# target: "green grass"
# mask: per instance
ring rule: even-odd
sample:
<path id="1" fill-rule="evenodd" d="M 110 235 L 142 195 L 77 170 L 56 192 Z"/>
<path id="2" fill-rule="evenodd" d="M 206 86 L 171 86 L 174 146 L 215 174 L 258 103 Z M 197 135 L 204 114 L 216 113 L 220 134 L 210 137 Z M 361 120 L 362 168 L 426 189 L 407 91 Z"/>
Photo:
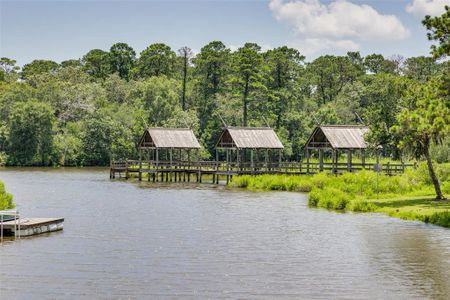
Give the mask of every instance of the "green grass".
<path id="1" fill-rule="evenodd" d="M 328 175 L 324 173 L 308 176 L 265 175 L 259 176 L 243 176 L 235 178 L 230 185 L 234 187 L 246 188 L 253 190 L 275 190 L 305 192 L 309 192 L 308 202 L 310 206 L 343 211 L 366 212 L 381 212 L 393 217 L 410 220 L 417 220 L 450 228 L 450 201 L 434 201 L 434 190 L 425 164 L 420 164 L 417 169 L 407 171 L 403 174 L 398 176 L 389 176 L 369 171 L 363 171 L 355 173 L 346 173 L 340 176 Z M 443 193 L 448 197 L 450 193 L 450 164 L 441 164 L 436 167 L 436 171 L 440 180 Z"/>

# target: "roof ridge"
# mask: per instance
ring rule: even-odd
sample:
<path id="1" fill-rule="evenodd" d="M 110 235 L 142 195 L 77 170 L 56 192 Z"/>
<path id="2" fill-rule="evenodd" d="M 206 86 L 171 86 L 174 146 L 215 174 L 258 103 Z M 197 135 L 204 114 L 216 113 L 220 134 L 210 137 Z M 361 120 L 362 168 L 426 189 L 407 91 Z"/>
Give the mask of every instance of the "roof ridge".
<path id="1" fill-rule="evenodd" d="M 368 128 L 368 126 L 366 125 L 348 125 L 337 124 L 333 125 L 320 125 L 317 127 L 357 127 Z"/>
<path id="2" fill-rule="evenodd" d="M 169 128 L 161 127 L 149 127 L 151 128 L 147 128 L 147 130 L 191 130 L 192 132 L 192 129 L 190 128 L 172 128 L 174 127 Z"/>
<path id="3" fill-rule="evenodd" d="M 247 127 L 233 126 L 229 126 L 224 129 L 234 129 L 251 130 L 273 130 L 273 128 L 269 127 Z"/>

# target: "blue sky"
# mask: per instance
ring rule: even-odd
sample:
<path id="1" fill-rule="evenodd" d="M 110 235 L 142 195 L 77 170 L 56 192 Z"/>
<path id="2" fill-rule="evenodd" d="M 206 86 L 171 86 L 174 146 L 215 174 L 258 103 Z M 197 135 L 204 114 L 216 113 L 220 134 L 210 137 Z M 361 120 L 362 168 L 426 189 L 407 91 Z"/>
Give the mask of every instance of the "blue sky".
<path id="1" fill-rule="evenodd" d="M 20 66 L 35 59 L 51 59 L 59 62 L 63 60 L 82 57 L 90 49 L 98 48 L 106 50 L 116 42 L 126 42 L 139 53 L 151 43 L 164 42 L 175 50 L 186 45 L 197 51 L 209 41 L 220 40 L 233 49 L 248 41 L 260 44 L 263 49 L 285 45 L 297 48 L 311 60 L 322 54 L 343 54 L 350 50 L 359 50 L 362 54 L 381 53 L 386 56 L 398 54 L 408 57 L 428 54 L 430 44 L 427 40 L 425 31 L 420 22 L 425 14 L 440 14 L 442 6 L 450 0 L 393 0 L 369 1 L 347 0 L 326 1 L 322 0 L 212 1 L 87 1 L 12 1 L 0 0 L 0 56 L 16 59 Z"/>

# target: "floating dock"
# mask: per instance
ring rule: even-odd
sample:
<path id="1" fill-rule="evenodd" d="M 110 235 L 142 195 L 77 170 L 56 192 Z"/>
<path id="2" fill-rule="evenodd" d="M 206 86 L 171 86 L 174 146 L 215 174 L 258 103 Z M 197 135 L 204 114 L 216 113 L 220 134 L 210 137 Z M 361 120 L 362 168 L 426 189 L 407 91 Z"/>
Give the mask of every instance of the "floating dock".
<path id="1" fill-rule="evenodd" d="M 4 222 L 0 225 L 3 229 L 4 235 L 11 235 L 23 237 L 28 236 L 61 230 L 63 229 L 64 218 L 19 218 L 21 219 Z"/>
<path id="2" fill-rule="evenodd" d="M 28 236 L 51 232 L 58 231 L 63 229 L 64 218 L 21 218 L 19 212 L 16 210 L 12 210 L 8 211 L 0 211 L 0 242 L 2 242 L 4 236 L 14 236 L 14 238 L 18 238 Z"/>

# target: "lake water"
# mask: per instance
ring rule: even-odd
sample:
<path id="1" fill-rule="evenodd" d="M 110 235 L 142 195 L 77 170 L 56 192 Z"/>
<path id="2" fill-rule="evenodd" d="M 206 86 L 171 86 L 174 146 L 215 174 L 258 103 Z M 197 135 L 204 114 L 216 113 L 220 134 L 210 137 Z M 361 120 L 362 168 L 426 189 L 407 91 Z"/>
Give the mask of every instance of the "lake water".
<path id="1" fill-rule="evenodd" d="M 343 298 L 348 299 L 447 299 L 450 294 L 450 230 L 417 222 L 404 221 L 376 214 L 344 214 L 308 208 L 306 195 L 296 193 L 270 192 L 262 193 L 228 190 L 222 186 L 188 184 L 161 185 L 146 182 L 109 180 L 108 169 L 2 169 L 0 178 L 13 195 L 23 217 L 65 217 L 65 231 L 7 242 L 0 246 L 0 299 L 72 299 L 247 298 L 270 299 L 274 298 L 315 299 Z"/>

